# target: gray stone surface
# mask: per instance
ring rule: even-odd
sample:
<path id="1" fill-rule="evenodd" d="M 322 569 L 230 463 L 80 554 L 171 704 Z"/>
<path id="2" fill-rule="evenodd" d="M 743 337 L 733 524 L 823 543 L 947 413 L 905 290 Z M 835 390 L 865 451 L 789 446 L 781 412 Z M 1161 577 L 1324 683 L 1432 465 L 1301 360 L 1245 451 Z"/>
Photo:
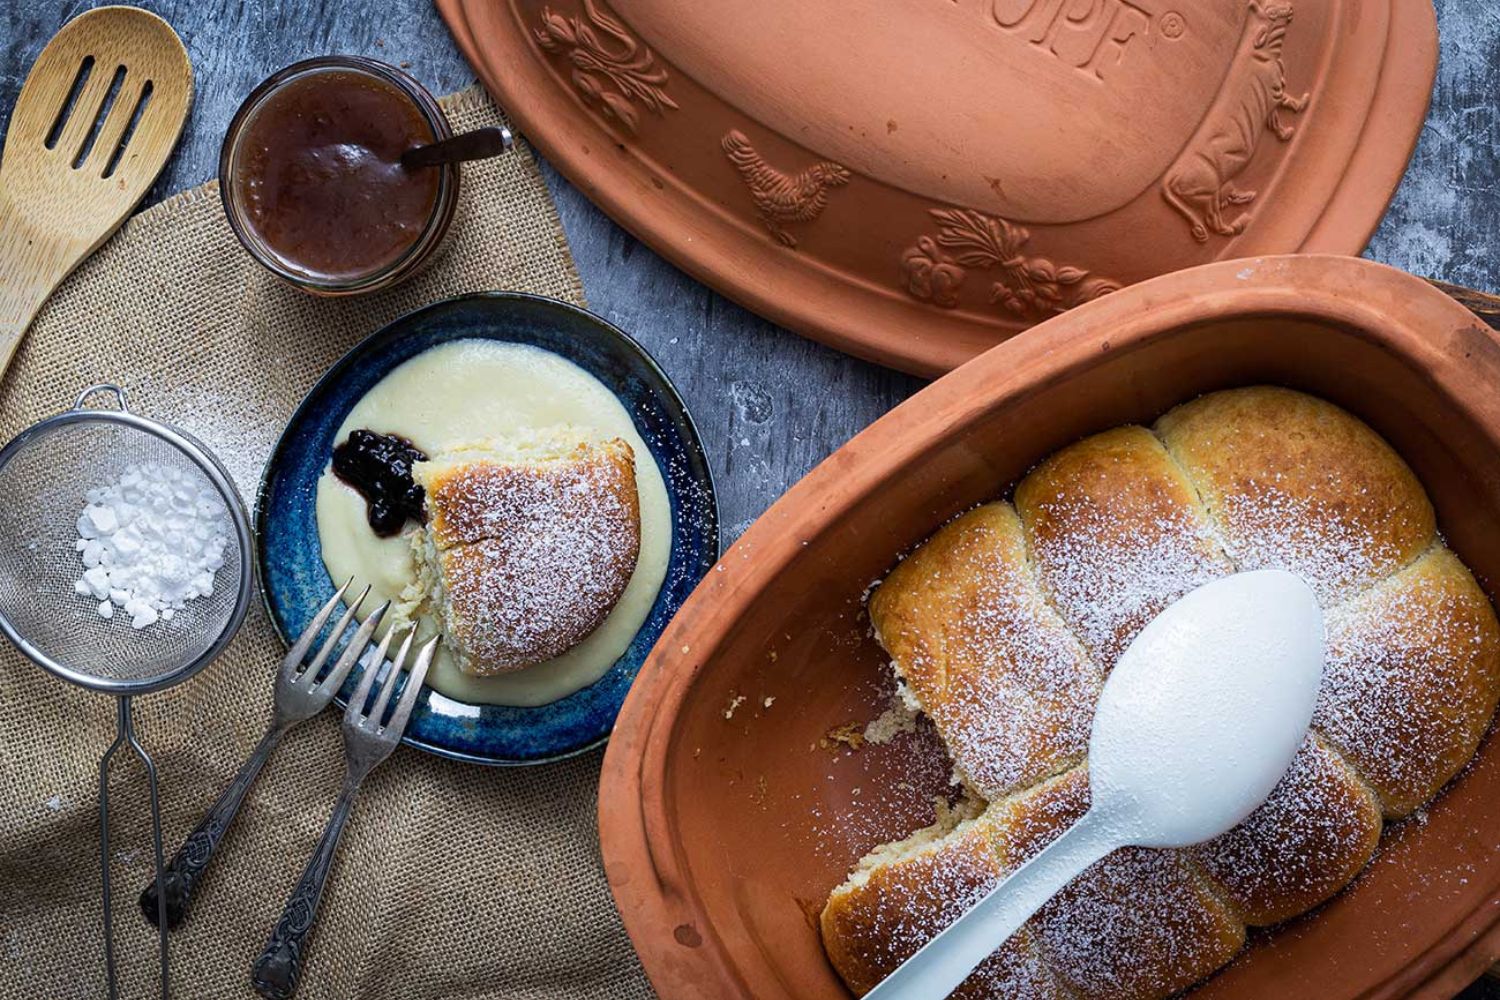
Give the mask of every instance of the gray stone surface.
<path id="1" fill-rule="evenodd" d="M 727 542 L 737 536 L 763 509 L 818 461 L 921 385 L 917 380 L 836 354 L 767 323 L 687 278 L 610 222 L 571 186 L 549 170 L 549 178 L 593 308 L 638 337 L 675 379 L 697 418 L 718 479 Z M 340 3 L 324 0 L 153 0 L 144 4 L 172 22 L 187 43 L 197 73 L 198 93 L 182 147 L 147 203 L 212 177 L 224 126 L 248 90 L 271 72 L 297 59 L 332 52 L 367 54 L 405 65 L 438 94 L 458 89 L 474 80 L 427 0 Z M 1435 0 L 1443 39 L 1440 74 L 1429 119 L 1408 176 L 1368 255 L 1414 272 L 1491 291 L 1500 290 L 1500 263 L 1490 246 L 1500 227 L 1500 110 L 1500 9 L 1489 0 Z M 66 20 L 94 4 L 0 0 L 0 126 L 7 121 L 19 85 L 40 47 Z M 1476 987 L 1470 1000 L 1491 995 Z"/>

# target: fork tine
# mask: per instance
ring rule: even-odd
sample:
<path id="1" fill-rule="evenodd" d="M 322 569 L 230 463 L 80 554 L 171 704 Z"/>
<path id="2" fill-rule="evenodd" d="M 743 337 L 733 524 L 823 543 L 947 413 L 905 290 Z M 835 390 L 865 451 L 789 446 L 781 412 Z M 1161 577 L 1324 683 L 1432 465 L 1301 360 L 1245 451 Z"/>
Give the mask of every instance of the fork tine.
<path id="1" fill-rule="evenodd" d="M 398 737 L 403 733 L 423 684 L 440 639 L 441 635 L 432 637 L 420 650 L 417 659 L 410 672 L 398 703 L 386 728 L 393 731 Z"/>
<path id="2" fill-rule="evenodd" d="M 344 719 L 345 724 L 357 725 L 364 715 L 364 708 L 370 691 L 384 661 L 395 630 L 389 630 L 380 642 L 373 655 L 368 659 L 355 692 L 347 704 Z"/>
<path id="3" fill-rule="evenodd" d="M 304 673 L 309 682 L 314 681 L 333 650 L 371 590 L 368 584 L 364 591 L 352 604 L 348 606 L 311 662 Z"/>
<path id="4" fill-rule="evenodd" d="M 284 680 L 296 673 L 312 643 L 317 637 L 333 610 L 343 598 L 346 592 L 353 583 L 352 576 L 319 611 L 307 628 L 303 631 L 284 658 L 279 674 Z"/>
<path id="5" fill-rule="evenodd" d="M 329 691 L 337 691 L 362 654 L 368 647 L 372 635 L 392 603 L 387 601 L 372 612 L 354 635 L 339 658 L 324 679 L 318 682 L 314 690 L 319 695 Z"/>
<path id="6" fill-rule="evenodd" d="M 383 684 L 376 703 L 369 716 L 378 728 L 381 724 L 385 711 L 397 682 L 405 666 L 416 631 L 415 626 L 407 630 L 404 640 L 393 662 L 392 669 Z"/>

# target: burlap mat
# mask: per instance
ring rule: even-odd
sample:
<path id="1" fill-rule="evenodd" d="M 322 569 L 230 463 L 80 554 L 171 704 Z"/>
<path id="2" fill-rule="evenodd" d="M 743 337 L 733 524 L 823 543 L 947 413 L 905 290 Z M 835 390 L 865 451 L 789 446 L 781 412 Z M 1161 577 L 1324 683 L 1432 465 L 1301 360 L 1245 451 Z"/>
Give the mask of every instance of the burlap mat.
<path id="1" fill-rule="evenodd" d="M 33 326 L 0 392 L 0 435 L 5 437 L 66 406 L 83 384 L 108 379 L 128 386 L 135 408 L 201 435 L 230 467 L 248 501 L 279 429 L 310 385 L 350 346 L 401 313 L 446 296 L 479 289 L 522 289 L 582 302 L 581 287 L 544 184 L 527 150 L 465 168 L 461 206 L 443 257 L 414 280 L 381 294 L 349 301 L 319 300 L 281 285 L 246 257 L 225 224 L 214 184 L 188 192 L 140 214 L 59 290 Z M 601 755 L 527 769 L 485 769 L 401 748 L 367 782 L 347 828 L 322 906 L 299 996 L 309 998 L 622 998 L 651 996 L 607 890 L 598 854 L 595 799 Z M 0 652 L 0 996 L 55 1000 L 103 996 L 95 794 L 96 759 L 113 737 L 114 702 L 56 681 L 6 646 Z M 252 997 L 247 974 L 326 821 L 343 773 L 337 714 L 330 712 L 292 732 L 272 758 L 201 885 L 188 921 L 172 935 L 175 997 Z M 270 712 L 272 672 L 283 650 L 258 603 L 227 655 L 184 686 L 137 701 L 138 730 L 160 767 L 169 854 L 198 820 L 260 736 Z M 127 761 L 114 782 L 116 931 L 126 997 L 154 996 L 154 934 L 133 907 L 152 870 L 143 775 Z M 457 129 L 494 123 L 499 113 L 476 88 L 444 101 Z"/>

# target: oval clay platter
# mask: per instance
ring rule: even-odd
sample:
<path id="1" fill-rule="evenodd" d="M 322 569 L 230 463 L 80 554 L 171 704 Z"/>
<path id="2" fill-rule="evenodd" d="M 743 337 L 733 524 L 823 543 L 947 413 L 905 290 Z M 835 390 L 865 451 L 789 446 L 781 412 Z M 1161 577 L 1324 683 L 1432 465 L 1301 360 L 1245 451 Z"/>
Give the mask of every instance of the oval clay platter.
<path id="1" fill-rule="evenodd" d="M 1400 180 L 1424 119 L 1436 67 L 1436 26 L 1430 0 L 882 0 L 758 0 L 752 3 L 704 3 L 691 0 L 436 0 L 462 49 L 500 102 L 547 158 L 620 223 L 694 276 L 772 319 L 850 353 L 918 373 L 939 375 L 1035 323 L 1139 280 L 1219 259 L 1295 251 L 1357 253 L 1365 246 Z"/>
<path id="2" fill-rule="evenodd" d="M 904 836 L 932 819 L 931 795 L 950 780 L 947 761 L 925 752 L 922 732 L 853 750 L 849 740 L 885 708 L 890 690 L 886 656 L 870 636 L 862 598 L 897 558 L 959 512 L 1007 491 L 1035 462 L 1087 434 L 1155 416 L 1204 392 L 1241 385 L 1282 384 L 1328 398 L 1368 422 L 1408 461 L 1433 498 L 1445 537 L 1495 600 L 1500 576 L 1500 403 L 1500 340 L 1465 309 L 1416 278 L 1353 257 L 1303 256 L 1219 263 L 1149 281 L 1068 313 L 936 382 L 853 439 L 789 491 L 728 550 L 664 633 L 626 700 L 605 759 L 599 812 L 603 853 L 609 883 L 646 969 L 664 1000 L 715 998 L 841 1000 L 849 996 L 822 951 L 816 920 L 829 893 L 871 846 Z M 1253 937 L 1247 951 L 1193 994 L 1214 1000 L 1450 997 L 1500 955 L 1500 746 L 1491 733 L 1470 766 L 1414 821 L 1389 828 L 1377 857 L 1352 887 L 1302 919 Z"/>

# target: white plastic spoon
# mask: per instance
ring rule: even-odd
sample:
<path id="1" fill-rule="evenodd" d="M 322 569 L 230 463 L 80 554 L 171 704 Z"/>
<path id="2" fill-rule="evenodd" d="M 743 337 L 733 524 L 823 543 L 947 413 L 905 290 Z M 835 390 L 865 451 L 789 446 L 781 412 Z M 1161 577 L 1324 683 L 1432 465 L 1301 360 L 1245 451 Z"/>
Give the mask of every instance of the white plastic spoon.
<path id="1" fill-rule="evenodd" d="M 1289 767 L 1307 732 L 1321 679 L 1324 651 L 1323 619 L 1314 594 L 1298 576 L 1279 571 L 1255 571 L 1205 584 L 1171 605 L 1145 627 L 1121 657 L 1105 685 L 1094 717 L 1089 748 L 1091 807 L 1082 818 L 908 960 L 866 996 L 866 1000 L 931 1000 L 949 995 L 1049 899 L 1092 864 L 1120 847 L 1178 848 L 1208 840 L 1231 829 L 1265 801 Z"/>

